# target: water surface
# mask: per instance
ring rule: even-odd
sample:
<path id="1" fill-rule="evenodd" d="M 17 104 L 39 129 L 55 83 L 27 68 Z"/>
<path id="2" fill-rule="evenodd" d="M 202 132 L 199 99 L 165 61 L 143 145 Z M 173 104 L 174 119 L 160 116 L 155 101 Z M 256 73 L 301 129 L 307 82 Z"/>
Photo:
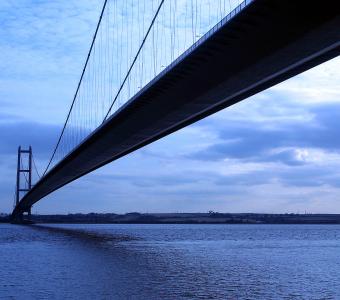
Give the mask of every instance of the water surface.
<path id="1" fill-rule="evenodd" d="M 24 226 L 0 224 L 0 299 L 340 299 L 340 225 L 47 225 Z"/>

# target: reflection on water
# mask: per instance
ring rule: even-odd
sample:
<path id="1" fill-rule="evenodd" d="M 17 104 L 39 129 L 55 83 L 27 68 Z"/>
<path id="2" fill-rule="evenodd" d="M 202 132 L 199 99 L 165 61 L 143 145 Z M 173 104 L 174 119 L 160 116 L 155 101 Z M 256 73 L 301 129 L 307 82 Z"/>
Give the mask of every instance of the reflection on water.
<path id="1" fill-rule="evenodd" d="M 53 225 L 19 226 L 18 225 L 0 225 L 0 299 L 176 299 L 340 299 L 340 225 Z"/>

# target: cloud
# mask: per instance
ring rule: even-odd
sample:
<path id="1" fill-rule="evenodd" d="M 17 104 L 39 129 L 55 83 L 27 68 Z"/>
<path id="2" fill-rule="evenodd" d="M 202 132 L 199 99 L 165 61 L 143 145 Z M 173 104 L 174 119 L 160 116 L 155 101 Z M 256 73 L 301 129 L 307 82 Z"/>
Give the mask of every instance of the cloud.
<path id="1" fill-rule="evenodd" d="M 258 122 L 230 120 L 224 127 L 218 126 L 219 141 L 202 150 L 187 156 L 193 159 L 202 160 L 221 160 L 229 158 L 257 161 L 276 161 L 291 165 L 299 165 L 306 162 L 301 157 L 301 149 L 317 148 L 326 151 L 333 151 L 338 152 L 340 149 L 340 140 L 334 137 L 339 136 L 340 120 L 340 104 L 333 104 L 331 105 L 315 107 L 309 111 L 313 116 L 312 120 L 308 120 L 304 123 L 292 120 L 288 122 L 280 123 L 276 127 L 268 126 L 268 122 Z"/>
<path id="2" fill-rule="evenodd" d="M 0 61 L 0 104 L 2 112 L 10 113 L 28 121 L 38 121 L 48 123 L 61 124 L 64 120 L 72 99 L 95 28 L 102 3 L 90 0 L 78 1 L 43 1 L 20 0 L 16 1 L 0 1 L 0 17 L 1 21 L 0 34 L 0 50 L 2 57 Z"/>
<path id="3" fill-rule="evenodd" d="M 33 122 L 19 122 L 21 121 L 13 122 L 13 120 L 10 122 L 0 122 L 1 155 L 9 155 L 16 154 L 17 149 L 19 145 L 26 147 L 30 145 L 39 153 L 39 157 L 44 158 L 48 157 L 51 153 L 61 129 L 60 126 L 39 123 Z"/>

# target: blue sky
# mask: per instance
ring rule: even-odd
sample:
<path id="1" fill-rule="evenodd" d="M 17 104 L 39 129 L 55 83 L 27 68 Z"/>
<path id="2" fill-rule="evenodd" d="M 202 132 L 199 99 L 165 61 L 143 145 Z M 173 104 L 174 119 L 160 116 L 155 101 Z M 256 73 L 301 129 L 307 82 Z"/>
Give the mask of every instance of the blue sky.
<path id="1" fill-rule="evenodd" d="M 340 125 L 340 58 L 328 62 L 220 112 L 96 171 L 67 186 L 42 200 L 33 209 L 39 213 L 98 212 L 126 212 L 130 211 L 153 212 L 169 211 L 174 212 L 204 212 L 210 210 L 225 212 L 319 212 L 340 213 L 340 142 L 338 138 Z M 0 211 L 11 212 L 15 179 L 17 145 L 31 145 L 40 171 L 44 168 L 54 146 L 73 96 L 99 13 L 101 1 L 57 1 L 3 0 L 0 4 L 0 68 Z"/>

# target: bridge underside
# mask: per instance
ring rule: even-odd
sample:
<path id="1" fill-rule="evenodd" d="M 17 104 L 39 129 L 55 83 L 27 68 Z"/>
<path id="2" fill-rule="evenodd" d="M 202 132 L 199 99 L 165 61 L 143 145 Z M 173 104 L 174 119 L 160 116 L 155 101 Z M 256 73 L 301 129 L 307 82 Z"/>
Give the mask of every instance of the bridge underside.
<path id="1" fill-rule="evenodd" d="M 43 197 L 70 182 L 108 163 L 188 125 L 317 65 L 339 55 L 340 25 L 339 10 L 337 1 L 307 1 L 255 0 L 215 31 L 183 57 L 174 62 L 168 69 L 157 77 L 94 132 L 89 137 L 64 159 L 52 169 L 27 193 L 13 212 L 14 216 L 22 213 Z"/>

